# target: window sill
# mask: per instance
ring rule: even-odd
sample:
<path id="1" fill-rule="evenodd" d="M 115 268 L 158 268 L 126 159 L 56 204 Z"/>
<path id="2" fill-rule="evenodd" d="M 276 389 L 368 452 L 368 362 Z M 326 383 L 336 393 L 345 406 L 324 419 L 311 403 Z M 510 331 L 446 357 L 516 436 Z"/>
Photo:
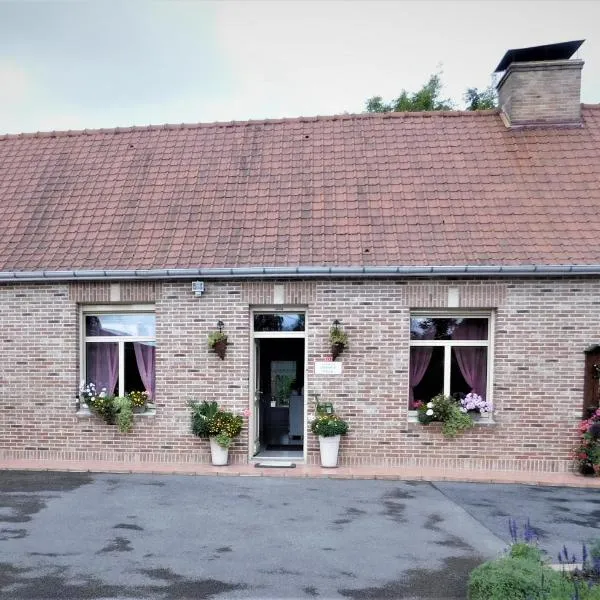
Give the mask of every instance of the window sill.
<path id="1" fill-rule="evenodd" d="M 497 421 L 494 420 L 492 415 L 488 415 L 484 416 L 478 416 L 474 417 L 474 424 L 477 426 L 494 426 L 498 424 Z M 409 410 L 408 413 L 408 423 L 415 423 L 420 424 L 418 417 L 417 411 Z M 436 422 L 431 423 L 435 424 Z"/>
<path id="2" fill-rule="evenodd" d="M 156 407 L 149 407 L 146 411 L 142 412 L 133 412 L 134 418 L 141 417 L 156 417 Z M 86 406 L 79 408 L 76 412 L 77 418 L 88 418 L 94 416 L 94 413 Z"/>

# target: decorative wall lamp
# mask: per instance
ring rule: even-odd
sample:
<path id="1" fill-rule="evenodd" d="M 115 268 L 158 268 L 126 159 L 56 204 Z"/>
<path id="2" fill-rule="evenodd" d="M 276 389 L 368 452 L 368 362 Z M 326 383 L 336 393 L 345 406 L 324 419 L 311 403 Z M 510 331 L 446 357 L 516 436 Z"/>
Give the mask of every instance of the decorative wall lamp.
<path id="1" fill-rule="evenodd" d="M 331 350 L 332 360 L 335 361 L 338 356 L 344 351 L 348 344 L 348 337 L 346 332 L 340 328 L 341 324 L 339 320 L 335 319 L 330 330 L 329 338 L 331 345 Z"/>
<path id="2" fill-rule="evenodd" d="M 224 324 L 222 320 L 217 321 L 217 330 L 209 333 L 208 338 L 208 344 L 211 349 L 218 355 L 221 360 L 224 360 L 227 346 L 228 342 L 227 334 L 223 333 Z"/>

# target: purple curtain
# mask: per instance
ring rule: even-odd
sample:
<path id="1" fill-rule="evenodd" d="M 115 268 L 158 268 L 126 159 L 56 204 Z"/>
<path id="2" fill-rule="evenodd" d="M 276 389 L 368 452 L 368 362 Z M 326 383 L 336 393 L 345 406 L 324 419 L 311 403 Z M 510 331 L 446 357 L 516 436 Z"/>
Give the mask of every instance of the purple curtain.
<path id="1" fill-rule="evenodd" d="M 118 345 L 114 343 L 89 342 L 86 344 L 87 350 L 87 383 L 94 383 L 98 392 L 105 388 L 108 394 L 113 396 L 118 378 Z"/>
<path id="2" fill-rule="evenodd" d="M 151 400 L 154 400 L 155 382 L 155 347 L 141 342 L 134 342 L 133 344 L 135 352 L 136 360 L 141 379 Z"/>
<path id="3" fill-rule="evenodd" d="M 421 382 L 430 362 L 433 349 L 432 347 L 412 347 L 410 353 L 410 380 L 409 384 L 410 386 L 409 393 L 410 407 L 412 410 L 414 399 L 414 389 Z"/>
<path id="4" fill-rule="evenodd" d="M 471 388 L 471 392 L 479 394 L 484 400 L 486 396 L 487 376 L 487 349 L 484 347 L 455 347 L 453 349 L 461 372 L 464 379 Z M 455 328 L 451 338 L 458 340 L 487 340 L 487 320 L 466 320 Z"/>

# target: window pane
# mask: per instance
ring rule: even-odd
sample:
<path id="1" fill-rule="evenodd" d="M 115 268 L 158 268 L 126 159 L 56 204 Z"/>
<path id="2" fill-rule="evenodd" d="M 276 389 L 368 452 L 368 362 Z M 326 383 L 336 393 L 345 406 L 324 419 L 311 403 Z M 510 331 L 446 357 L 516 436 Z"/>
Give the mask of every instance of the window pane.
<path id="1" fill-rule="evenodd" d="M 87 336 L 155 336 L 155 314 L 143 313 L 136 314 L 129 313 L 127 314 L 108 314 L 86 315 L 85 319 L 86 331 Z"/>
<path id="2" fill-rule="evenodd" d="M 119 371 L 118 366 L 118 344 L 110 342 L 102 343 L 87 342 L 86 345 L 86 383 L 94 383 L 98 392 L 105 390 L 110 395 L 115 394 L 118 389 L 118 375 Z"/>
<path id="3" fill-rule="evenodd" d="M 451 395 L 456 395 L 457 398 L 461 398 L 465 395 L 472 392 L 486 398 L 487 380 L 487 348 L 483 347 L 452 347 L 451 352 Z"/>
<path id="4" fill-rule="evenodd" d="M 271 331 L 305 331 L 305 317 L 304 313 L 254 313 L 254 331 L 260 332 Z"/>
<path id="5" fill-rule="evenodd" d="M 154 399 L 155 377 L 155 347 L 153 342 L 126 342 L 124 345 L 124 393 L 128 393 L 134 391 L 147 391 L 150 399 Z"/>
<path id="6" fill-rule="evenodd" d="M 409 406 L 411 409 L 415 408 L 415 402 L 427 402 L 437 395 L 443 392 L 444 378 L 444 347 L 412 347 L 410 350 L 410 402 Z"/>
<path id="7" fill-rule="evenodd" d="M 412 340 L 488 340 L 488 318 L 441 318 L 413 317 L 411 320 L 410 335 Z"/>

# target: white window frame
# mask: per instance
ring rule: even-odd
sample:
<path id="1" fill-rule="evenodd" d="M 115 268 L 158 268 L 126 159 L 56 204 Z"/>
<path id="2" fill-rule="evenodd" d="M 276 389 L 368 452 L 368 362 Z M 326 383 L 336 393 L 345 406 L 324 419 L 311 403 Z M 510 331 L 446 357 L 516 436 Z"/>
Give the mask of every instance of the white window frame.
<path id="1" fill-rule="evenodd" d="M 125 393 L 125 383 L 124 344 L 127 342 L 139 342 L 148 341 L 156 343 L 156 335 L 152 336 L 86 336 L 85 318 L 89 315 L 104 314 L 113 314 L 117 315 L 121 314 L 142 313 L 156 315 L 155 306 L 146 304 L 115 304 L 111 305 L 86 305 L 81 307 L 80 314 L 80 368 L 81 380 L 87 384 L 86 345 L 89 342 L 112 342 L 118 344 L 119 375 L 118 377 L 119 385 L 116 395 L 123 396 Z"/>
<path id="2" fill-rule="evenodd" d="M 412 310 L 408 319 L 417 318 L 454 318 L 458 319 L 479 318 L 486 318 L 488 322 L 488 340 L 412 340 L 409 333 L 409 370 L 410 368 L 410 347 L 444 347 L 444 376 L 443 395 L 450 395 L 451 365 L 451 347 L 487 347 L 486 397 L 493 405 L 493 384 L 492 380 L 494 359 L 493 352 L 494 345 L 495 315 L 494 311 L 442 311 Z M 410 420 L 417 421 L 417 411 L 409 409 L 408 413 Z M 488 413 L 481 415 L 482 420 L 491 421 L 492 415 Z M 410 378 L 409 376 L 407 395 L 407 403 L 410 396 Z"/>

